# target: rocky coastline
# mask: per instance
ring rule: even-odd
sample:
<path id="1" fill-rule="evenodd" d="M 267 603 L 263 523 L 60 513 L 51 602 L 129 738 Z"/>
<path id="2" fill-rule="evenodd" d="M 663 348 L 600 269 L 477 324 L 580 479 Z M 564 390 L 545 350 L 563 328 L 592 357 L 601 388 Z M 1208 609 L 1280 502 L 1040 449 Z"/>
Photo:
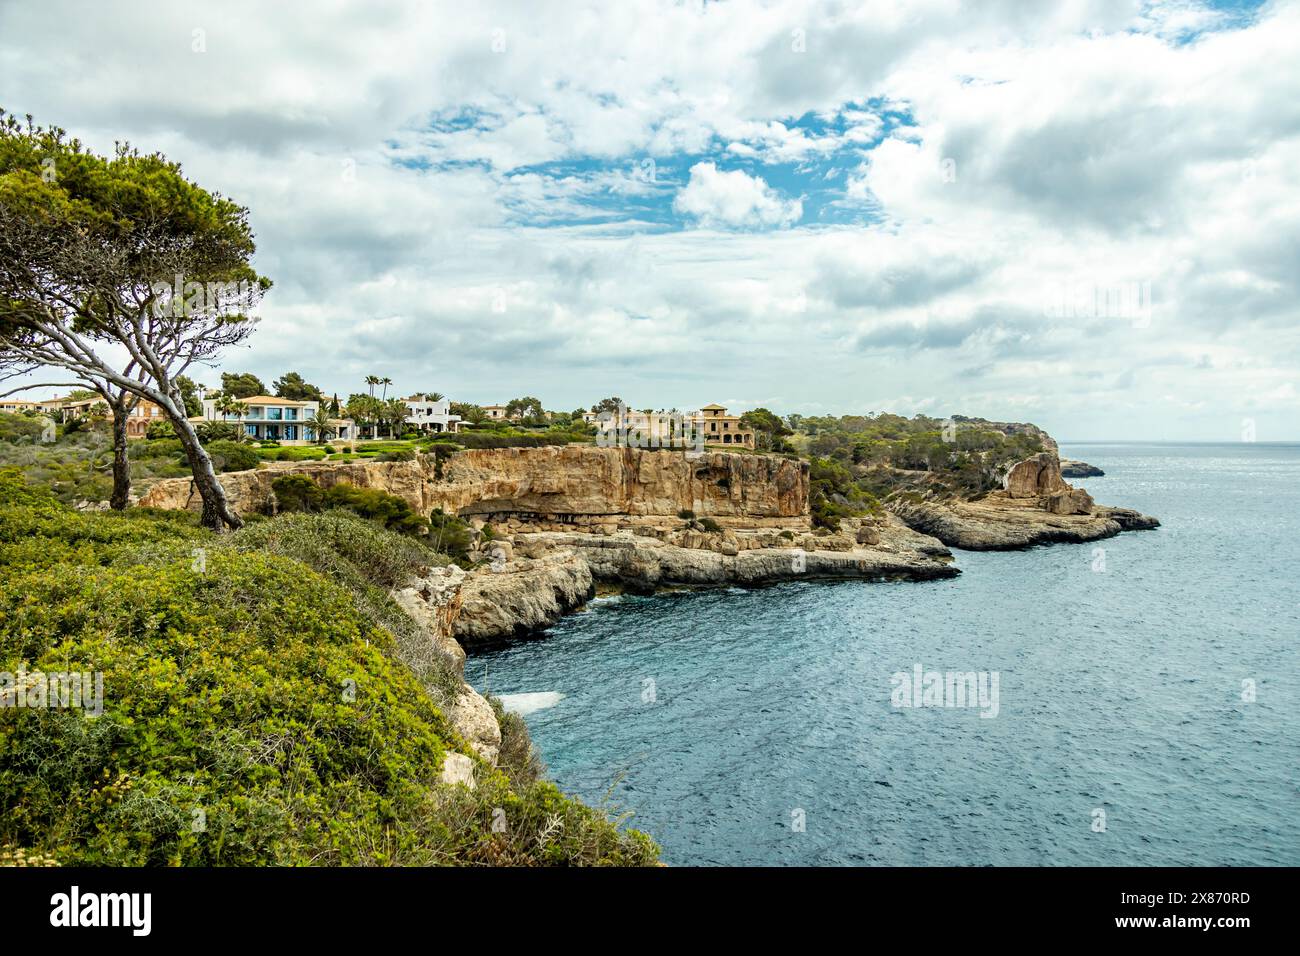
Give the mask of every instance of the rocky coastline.
<path id="1" fill-rule="evenodd" d="M 444 568 L 396 596 L 407 612 L 422 615 L 446 653 L 464 655 L 463 648 L 524 636 L 550 626 L 591 599 L 598 587 L 644 594 L 670 587 L 756 587 L 794 580 L 929 581 L 959 575 L 951 549 L 1008 550 L 1060 542 L 1085 542 L 1158 526 L 1157 520 L 1127 509 L 1096 505 L 1087 491 L 1067 484 L 1054 448 L 1012 465 L 999 489 L 970 500 L 912 495 L 889 500 L 882 515 L 842 519 L 838 531 L 811 527 L 808 463 L 786 457 L 714 453 L 691 457 L 679 452 L 569 446 L 463 451 L 441 460 L 421 455 L 415 461 L 277 464 L 221 477 L 234 506 L 242 512 L 274 513 L 273 479 L 284 472 L 308 475 L 324 487 L 343 482 L 396 494 L 424 514 L 437 507 L 468 520 L 473 534 L 472 572 Z M 194 508 L 197 503 L 185 479 L 155 483 L 140 504 L 164 508 Z M 490 734 L 479 739 L 480 753 L 492 748 Z M 483 709 L 467 698 L 464 710 L 471 715 Z"/>

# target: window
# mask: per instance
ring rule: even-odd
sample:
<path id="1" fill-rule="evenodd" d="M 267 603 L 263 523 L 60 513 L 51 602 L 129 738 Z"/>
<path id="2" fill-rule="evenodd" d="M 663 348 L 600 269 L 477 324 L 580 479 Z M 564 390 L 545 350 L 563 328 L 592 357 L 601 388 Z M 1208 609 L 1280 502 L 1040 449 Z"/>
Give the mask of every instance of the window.
<path id="1" fill-rule="evenodd" d="M 267 408 L 265 411 L 265 419 L 273 421 L 280 421 L 282 418 L 282 410 L 279 408 Z"/>
<path id="2" fill-rule="evenodd" d="M 245 424 L 245 429 L 246 435 L 254 438 L 258 437 L 258 426 L 249 424 Z"/>
<path id="3" fill-rule="evenodd" d="M 292 421 L 297 419 L 297 409 L 293 408 L 286 408 L 284 411 L 284 420 Z"/>
<path id="4" fill-rule="evenodd" d="M 293 425 L 286 425 L 284 428 L 284 436 L 285 440 L 296 440 L 297 436 L 297 428 Z"/>

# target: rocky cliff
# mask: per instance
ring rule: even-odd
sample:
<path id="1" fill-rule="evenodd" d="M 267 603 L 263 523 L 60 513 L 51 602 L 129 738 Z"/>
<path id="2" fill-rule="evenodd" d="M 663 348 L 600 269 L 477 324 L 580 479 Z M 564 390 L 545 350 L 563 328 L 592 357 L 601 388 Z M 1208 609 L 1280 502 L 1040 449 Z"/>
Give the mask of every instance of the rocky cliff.
<path id="1" fill-rule="evenodd" d="M 285 472 L 308 475 L 325 488 L 340 483 L 379 489 L 401 497 L 423 515 L 438 507 L 456 515 L 585 526 L 628 527 L 653 524 L 686 509 L 724 525 L 743 527 L 808 527 L 809 466 L 806 462 L 774 456 L 708 453 L 693 457 L 679 452 L 573 445 L 561 446 L 460 451 L 440 463 L 425 454 L 410 462 L 272 463 L 254 471 L 227 473 L 220 477 L 236 511 L 267 513 L 275 509 L 272 481 Z M 189 479 L 169 479 L 157 482 L 139 502 L 144 506 L 197 510 L 200 504 Z"/>

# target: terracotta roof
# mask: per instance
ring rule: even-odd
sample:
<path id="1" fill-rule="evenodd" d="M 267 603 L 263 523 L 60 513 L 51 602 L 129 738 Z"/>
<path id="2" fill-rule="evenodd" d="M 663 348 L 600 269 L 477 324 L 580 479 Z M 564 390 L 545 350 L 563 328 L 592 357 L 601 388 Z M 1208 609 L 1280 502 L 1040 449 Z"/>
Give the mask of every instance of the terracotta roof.
<path id="1" fill-rule="evenodd" d="M 725 406 L 722 406 L 718 404 L 710 404 L 702 407 L 700 411 L 714 409 L 721 410 L 725 410 Z"/>

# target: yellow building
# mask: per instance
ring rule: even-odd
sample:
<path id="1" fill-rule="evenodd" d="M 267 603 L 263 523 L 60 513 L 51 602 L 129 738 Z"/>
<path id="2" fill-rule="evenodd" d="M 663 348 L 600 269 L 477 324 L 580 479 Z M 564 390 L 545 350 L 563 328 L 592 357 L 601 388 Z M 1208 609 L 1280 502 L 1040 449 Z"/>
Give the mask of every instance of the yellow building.
<path id="1" fill-rule="evenodd" d="M 741 424 L 740 416 L 728 415 L 726 407 L 716 404 L 711 404 L 705 406 L 691 416 L 692 425 L 703 430 L 706 445 L 715 444 L 739 446 L 751 449 L 755 448 L 755 436 L 753 430 Z"/>

